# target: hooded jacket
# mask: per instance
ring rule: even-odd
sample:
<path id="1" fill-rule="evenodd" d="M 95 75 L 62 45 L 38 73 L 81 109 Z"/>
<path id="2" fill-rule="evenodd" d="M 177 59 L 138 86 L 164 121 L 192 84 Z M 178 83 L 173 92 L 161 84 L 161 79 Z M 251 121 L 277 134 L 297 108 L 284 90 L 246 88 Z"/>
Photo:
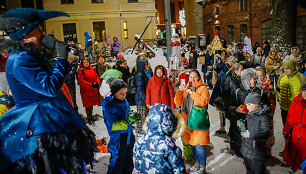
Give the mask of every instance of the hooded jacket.
<path id="1" fill-rule="evenodd" d="M 84 32 L 85 40 L 85 48 L 87 48 L 91 46 L 92 46 L 92 37 L 87 33 L 89 32 Z"/>
<path id="2" fill-rule="evenodd" d="M 184 131 L 185 125 L 184 120 L 179 113 L 173 113 L 171 109 L 167 105 L 161 104 L 154 104 L 149 113 L 145 123 L 146 125 L 146 131 L 136 142 L 133 150 L 135 159 L 135 167 L 137 172 L 145 174 L 158 173 L 178 174 L 182 174 L 186 173 L 185 167 L 180 148 L 176 146 L 175 141 L 172 137 L 175 135 L 178 139 Z"/>
<path id="3" fill-rule="evenodd" d="M 125 100 L 121 101 L 117 99 L 112 96 L 107 96 L 102 102 L 102 108 L 104 112 L 104 122 L 106 126 L 108 133 L 110 137 L 110 140 L 108 144 L 108 149 L 112 156 L 113 157 L 109 164 L 111 167 L 115 166 L 117 157 L 118 157 L 118 153 L 120 146 L 120 134 L 127 133 L 128 133 L 127 144 L 130 144 L 130 140 L 132 131 L 132 124 L 126 125 L 123 121 L 128 115 L 130 111 L 130 107 L 129 103 Z"/>
<path id="4" fill-rule="evenodd" d="M 173 109 L 175 108 L 174 99 L 174 93 L 171 81 L 167 76 L 167 70 L 164 66 L 160 65 L 157 65 L 154 72 L 154 76 L 150 78 L 146 89 L 146 105 L 148 105 L 152 106 L 156 103 L 166 104 L 167 105 Z M 158 67 L 162 67 L 164 71 L 164 76 L 161 78 L 157 77 L 156 72 L 156 71 Z"/>
<path id="5" fill-rule="evenodd" d="M 144 71 L 145 67 L 146 61 L 142 60 L 139 60 L 137 63 L 137 72 L 135 76 L 137 92 L 135 94 L 135 99 L 136 105 L 141 106 L 145 106 L 146 104 L 146 90 L 148 82 L 148 78 L 145 73 Z"/>
<path id="6" fill-rule="evenodd" d="M 270 124 L 268 114 L 268 108 L 266 107 L 260 107 L 254 111 L 248 112 L 247 116 L 246 117 L 247 129 L 250 133 L 248 138 L 246 138 L 242 137 L 242 143 L 241 150 L 240 150 L 243 157 L 250 159 L 254 159 L 261 160 L 265 159 L 265 153 L 266 141 L 270 135 Z"/>
<path id="7" fill-rule="evenodd" d="M 83 104 L 84 107 L 89 107 L 100 104 L 99 103 L 99 101 L 98 88 L 94 88 L 92 87 L 92 83 L 98 83 L 100 86 L 100 79 L 97 74 L 92 68 L 91 66 L 87 67 L 86 67 L 81 64 L 79 70 L 78 68 L 77 77 L 80 87 L 80 91 Z"/>
<path id="8" fill-rule="evenodd" d="M 272 52 L 272 51 L 268 54 L 270 55 L 266 57 L 265 62 L 265 66 L 267 75 L 279 75 L 280 73 L 279 74 L 279 69 L 280 69 L 282 65 L 282 61 L 280 57 L 280 56 L 277 55 L 274 57 L 271 56 Z"/>
<path id="9" fill-rule="evenodd" d="M 287 75 L 284 73 L 280 76 L 277 85 L 277 99 L 279 102 L 281 108 L 287 111 L 288 111 L 291 103 L 294 97 L 295 97 L 301 92 L 301 88 L 306 82 L 306 76 L 296 71 L 296 67 L 295 62 L 294 60 L 288 60 L 284 61 L 283 66 L 285 68 L 291 69 L 293 74 Z"/>
<path id="10" fill-rule="evenodd" d="M 288 165 L 294 169 L 301 169 L 300 167 L 301 163 L 305 160 L 306 156 L 306 138 L 305 140 L 306 134 L 306 112 L 305 107 L 302 106 L 301 99 L 301 95 L 303 94 L 300 94 L 294 98 L 293 101 L 290 106 L 287 117 L 286 122 L 283 129 L 283 132 L 291 136 L 291 138 L 287 137 L 285 137 L 285 146 L 283 154 L 283 159 Z"/>
<path id="11" fill-rule="evenodd" d="M 121 45 L 121 44 L 118 39 L 116 35 L 114 38 L 117 38 L 117 41 L 113 41 L 112 46 L 114 52 L 119 52 L 119 48 Z"/>

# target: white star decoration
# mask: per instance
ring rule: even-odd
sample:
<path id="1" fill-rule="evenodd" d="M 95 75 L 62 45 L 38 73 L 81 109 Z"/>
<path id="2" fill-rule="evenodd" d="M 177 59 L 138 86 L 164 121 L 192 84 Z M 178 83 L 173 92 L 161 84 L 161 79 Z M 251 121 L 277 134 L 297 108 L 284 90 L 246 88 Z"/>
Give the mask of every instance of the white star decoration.
<path id="1" fill-rule="evenodd" d="M 3 97 L 1 98 L 0 99 L 1 101 L 5 101 L 7 100 Z"/>

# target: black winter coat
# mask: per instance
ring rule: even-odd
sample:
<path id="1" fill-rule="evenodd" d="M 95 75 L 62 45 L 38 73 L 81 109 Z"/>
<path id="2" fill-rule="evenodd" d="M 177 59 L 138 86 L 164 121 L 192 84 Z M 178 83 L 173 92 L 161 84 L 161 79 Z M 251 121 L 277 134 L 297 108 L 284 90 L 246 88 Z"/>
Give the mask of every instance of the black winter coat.
<path id="1" fill-rule="evenodd" d="M 245 95 L 242 91 L 241 89 L 241 85 L 242 86 L 240 77 L 235 74 L 234 71 L 229 71 L 229 72 L 222 85 L 222 92 L 224 95 L 224 101 L 226 101 L 227 108 L 226 111 L 229 114 L 226 114 L 229 120 L 237 120 L 244 117 L 245 115 L 246 114 L 237 113 L 236 114 L 235 109 L 244 103 Z"/>
<path id="2" fill-rule="evenodd" d="M 240 150 L 243 157 L 250 159 L 256 159 L 260 160 L 265 159 L 265 153 L 266 141 L 270 135 L 270 125 L 268 113 L 268 110 L 266 106 L 262 107 L 261 107 L 254 111 L 248 113 L 246 117 L 247 129 L 250 133 L 248 138 L 246 138 L 242 137 L 242 143 L 241 150 Z"/>

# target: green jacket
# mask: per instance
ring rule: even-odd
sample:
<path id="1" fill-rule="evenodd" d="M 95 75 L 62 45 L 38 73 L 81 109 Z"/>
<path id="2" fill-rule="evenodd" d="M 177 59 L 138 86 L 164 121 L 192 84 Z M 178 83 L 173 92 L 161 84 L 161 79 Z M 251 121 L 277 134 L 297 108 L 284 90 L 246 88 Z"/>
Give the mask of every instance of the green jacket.
<path id="1" fill-rule="evenodd" d="M 289 110 L 290 105 L 293 100 L 293 98 L 297 96 L 300 92 L 301 94 L 301 88 L 306 82 L 306 76 L 301 73 L 294 71 L 291 75 L 287 75 L 284 73 L 281 75 L 278 81 L 277 86 L 277 99 L 279 103 L 281 108 L 287 111 Z"/>

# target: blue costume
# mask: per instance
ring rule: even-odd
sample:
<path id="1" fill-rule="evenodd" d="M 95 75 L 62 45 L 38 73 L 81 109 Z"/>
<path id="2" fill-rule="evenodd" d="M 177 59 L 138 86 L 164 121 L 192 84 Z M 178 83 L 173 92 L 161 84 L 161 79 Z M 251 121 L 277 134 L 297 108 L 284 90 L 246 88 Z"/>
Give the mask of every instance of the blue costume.
<path id="1" fill-rule="evenodd" d="M 175 145 L 175 141 L 171 138 L 172 134 L 176 131 L 178 120 L 171 110 L 167 105 L 161 104 L 154 104 L 149 113 L 146 126 L 147 130 L 145 134 L 140 137 L 137 141 L 134 148 L 135 166 L 137 172 L 145 174 L 154 173 L 158 173 L 177 174 L 186 173 L 183 159 L 181 155 L 181 150 Z"/>
<path id="2" fill-rule="evenodd" d="M 87 49 L 89 58 L 92 63 L 92 56 L 93 58 L 92 51 L 92 37 L 87 33 L 89 32 L 84 32 L 85 40 L 85 48 Z"/>
<path id="3" fill-rule="evenodd" d="M 123 121 L 128 115 L 130 111 L 130 106 L 126 99 L 122 101 L 117 99 L 113 96 L 107 96 L 102 102 L 102 108 L 104 112 L 104 120 L 110 139 L 108 146 L 108 149 L 111 154 L 111 159 L 110 157 L 109 164 L 108 173 L 120 173 L 124 171 L 124 173 L 132 173 L 134 168 L 133 159 L 133 148 L 135 140 L 134 136 L 132 132 L 132 124 L 126 125 Z"/>
<path id="4" fill-rule="evenodd" d="M 68 102 L 61 91 L 64 80 L 69 70 L 70 63 L 63 59 L 58 59 L 53 70 L 47 58 L 48 57 L 40 57 L 28 50 L 23 50 L 24 47 L 14 48 L 8 59 L 6 66 L 7 79 L 16 104 L 13 108 L 0 117 L 1 130 L 0 135 L 0 172 L 11 173 L 10 169 L 17 168 L 21 170 L 34 171 L 41 173 L 47 172 L 56 173 L 59 171 L 64 171 L 68 173 L 75 171 L 85 171 L 86 166 L 93 158 L 93 136 L 81 118 Z M 42 16 L 48 19 L 44 10 L 28 9 L 14 9 L 7 12 L 6 16 L 11 17 L 9 14 L 22 18 L 29 17 L 29 19 Z M 58 160 L 61 164 L 52 163 L 53 160 Z M 78 164 L 83 167 L 77 169 Z M 15 15 L 20 13 L 20 17 Z M 73 146 L 78 149 L 73 150 Z M 17 39 L 18 40 L 17 36 L 12 37 Z"/>

